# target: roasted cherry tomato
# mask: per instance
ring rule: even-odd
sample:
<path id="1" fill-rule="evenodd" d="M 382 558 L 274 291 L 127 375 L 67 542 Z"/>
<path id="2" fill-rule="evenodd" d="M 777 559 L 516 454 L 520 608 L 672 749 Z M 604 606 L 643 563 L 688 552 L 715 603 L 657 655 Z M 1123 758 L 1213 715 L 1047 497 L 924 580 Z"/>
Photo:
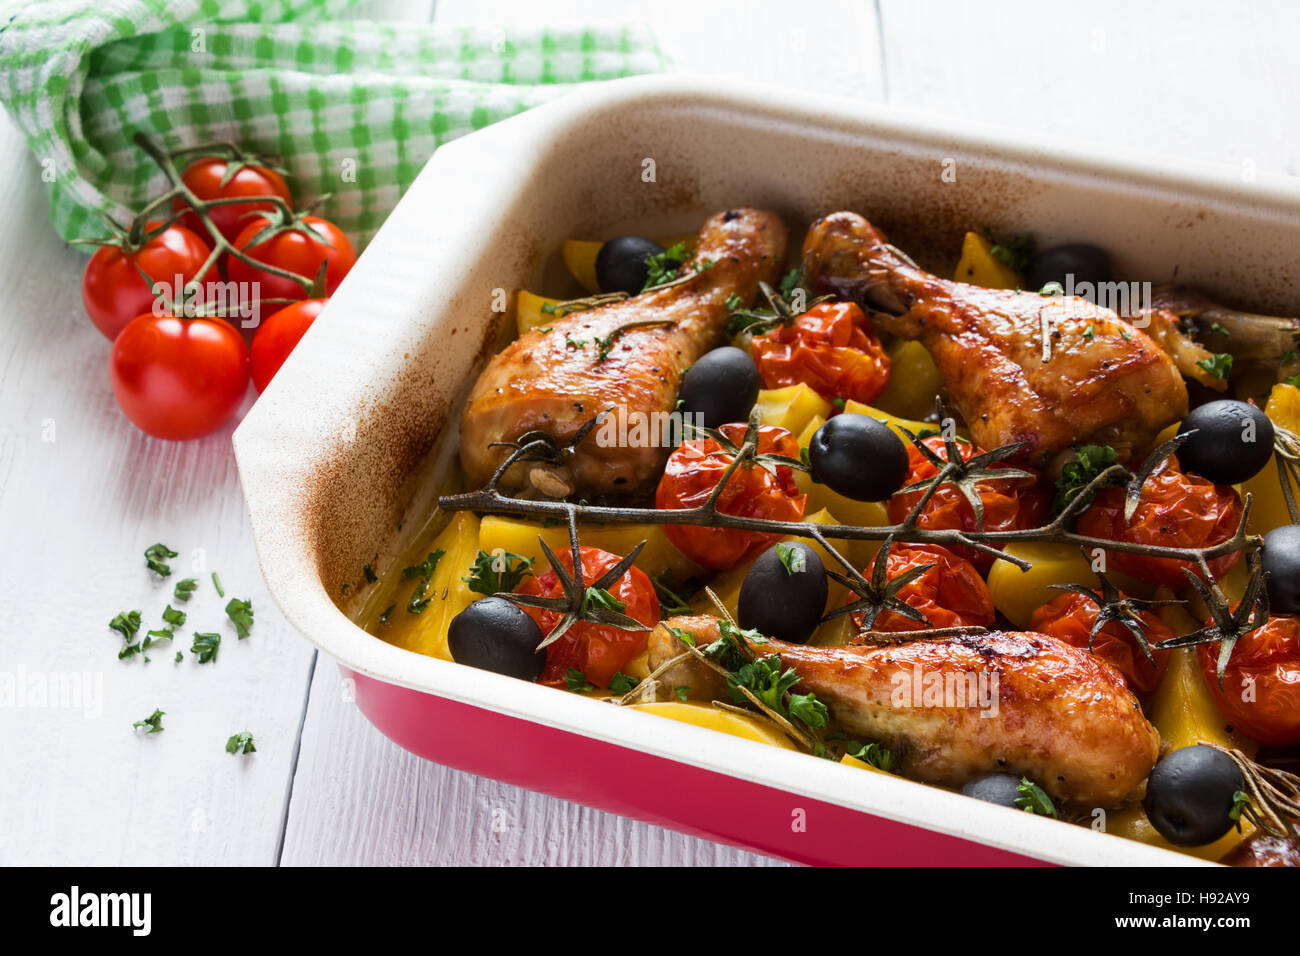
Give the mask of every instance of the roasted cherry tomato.
<path id="1" fill-rule="evenodd" d="M 279 310 L 262 320 L 250 346 L 250 363 L 252 379 L 259 394 L 263 391 L 324 307 L 326 299 L 311 299 L 298 302 Z"/>
<path id="2" fill-rule="evenodd" d="M 805 383 L 827 400 L 851 400 L 870 404 L 886 386 L 890 373 L 890 359 L 872 331 L 866 316 L 857 304 L 845 302 L 826 302 L 815 306 L 786 325 L 753 338 L 751 349 L 765 388 L 776 388 Z"/>
<path id="3" fill-rule="evenodd" d="M 1130 689 L 1136 694 L 1144 696 L 1156 690 L 1164 676 L 1172 652 L 1153 650 L 1154 665 L 1145 656 L 1132 633 L 1120 623 L 1111 620 L 1101 630 L 1093 643 L 1092 653 L 1117 668 L 1123 675 Z M 1063 592 L 1035 611 L 1031 620 L 1031 630 L 1049 635 L 1081 649 L 1088 650 L 1091 631 L 1100 611 L 1095 603 L 1082 595 L 1071 592 Z M 1153 644 L 1176 637 L 1174 633 L 1155 613 L 1140 610 L 1138 614 L 1145 626 L 1148 643 Z"/>
<path id="4" fill-rule="evenodd" d="M 1272 616 L 1265 625 L 1248 633 L 1238 640 L 1227 663 L 1221 688 L 1217 676 L 1218 642 L 1198 645 L 1198 658 L 1206 684 L 1222 715 L 1238 730 L 1263 744 L 1276 747 L 1300 746 L 1300 615 Z"/>
<path id="5" fill-rule="evenodd" d="M 580 671 L 589 682 L 606 689 L 612 677 L 646 649 L 649 631 L 632 631 L 580 621 L 574 625 L 558 640 L 546 648 L 546 663 L 538 682 L 554 686 L 565 686 L 569 669 Z M 633 566 L 607 591 L 625 605 L 623 613 L 652 628 L 659 620 L 659 605 L 654 586 L 644 572 Z M 580 547 L 580 556 L 583 567 L 583 584 L 589 586 L 623 559 L 619 556 L 591 547 Z M 550 570 L 536 577 L 528 579 L 517 589 L 519 593 L 551 597 L 562 596 L 562 587 L 554 571 Z M 535 620 L 545 636 L 561 620 L 561 613 L 525 607 L 524 611 Z M 567 572 L 573 573 L 572 551 L 566 548 L 556 554 Z"/>
<path id="6" fill-rule="evenodd" d="M 183 440 L 204 436 L 225 424 L 237 410 L 246 393 L 249 375 L 248 353 L 240 334 L 228 323 L 219 319 L 159 317 L 147 312 L 130 321 L 114 341 L 110 367 L 113 392 L 122 410 L 135 425 L 156 438 Z"/>
<path id="7" fill-rule="evenodd" d="M 988 587 L 974 566 L 948 549 L 934 545 L 896 544 L 891 547 L 886 564 L 886 577 L 893 579 L 916 567 L 932 565 L 928 570 L 899 589 L 894 596 L 928 617 L 929 625 L 890 611 L 880 614 L 875 621 L 874 630 L 886 632 L 902 632 L 934 627 L 987 626 L 995 621 L 995 609 Z M 860 631 L 863 621 L 862 613 L 854 613 L 851 617 L 855 629 Z M 858 599 L 850 593 L 849 601 Z M 870 568 L 863 572 L 869 578 Z"/>
<path id="8" fill-rule="evenodd" d="M 982 531 L 995 531 L 1028 528 L 1040 525 L 1048 513 L 1049 497 L 1037 487 L 1034 478 L 1011 478 L 978 482 L 976 486 L 984 509 Z M 936 491 L 918 517 L 918 527 L 930 529 L 978 530 L 973 507 L 958 487 L 945 482 Z M 906 484 L 931 479 L 939 470 L 910 443 L 908 447 L 909 475 Z M 905 519 L 924 493 L 920 490 L 893 495 L 887 507 L 891 520 L 897 523 Z M 958 546 L 950 550 L 973 563 L 981 572 L 986 572 L 994 559 L 973 549 Z M 930 436 L 921 441 L 944 461 L 948 460 L 946 445 L 941 436 Z M 957 441 L 963 461 L 982 454 L 983 450 L 967 442 Z"/>
<path id="9" fill-rule="evenodd" d="M 747 462 L 730 477 L 716 506 L 724 514 L 784 521 L 801 521 L 806 511 L 806 495 L 799 493 L 790 467 Z M 734 457 L 712 438 L 688 439 L 670 455 L 656 494 L 657 509 L 688 509 L 704 504 Z M 671 524 L 663 526 L 666 535 L 687 557 L 708 568 L 725 571 L 737 565 L 742 559 L 775 543 L 781 534 Z M 796 439 L 784 427 L 759 426 L 758 452 L 799 459 L 800 450 Z M 746 425 L 733 423 L 717 430 L 738 447 L 743 444 Z"/>
<path id="10" fill-rule="evenodd" d="M 209 246 L 192 231 L 178 225 L 173 225 L 138 249 L 132 250 L 116 245 L 104 245 L 93 254 L 83 275 L 82 296 L 84 307 L 97 328 L 111 340 L 136 316 L 152 310 L 156 298 L 151 286 L 142 276 L 141 271 L 156 282 L 174 286 L 178 275 L 182 276 L 182 285 L 194 279 L 211 252 Z M 145 227 L 151 232 L 161 224 L 154 221 Z"/>
<path id="11" fill-rule="evenodd" d="M 229 166 L 226 159 L 210 157 L 196 160 L 182 172 L 182 181 L 201 200 L 233 199 L 241 197 L 277 196 L 291 206 L 293 198 L 282 176 L 270 168 L 252 164 L 240 166 L 226 182 Z M 247 213 L 274 210 L 274 204 L 267 202 L 247 202 L 214 206 L 209 208 L 209 217 L 221 235 L 232 244 L 248 222 Z M 183 199 L 178 198 L 172 201 L 174 211 L 186 211 L 178 222 L 200 236 L 206 235 L 207 231 L 197 216 Z"/>
<path id="12" fill-rule="evenodd" d="M 1124 521 L 1125 491 L 1120 488 L 1105 488 L 1078 519 L 1077 529 L 1083 535 L 1112 540 L 1179 548 L 1206 548 L 1229 539 L 1235 531 L 1242 515 L 1242 503 L 1236 491 L 1229 486 L 1215 485 L 1202 477 L 1183 473 L 1174 456 L 1161 469 L 1146 480 L 1131 524 Z M 1113 568 L 1149 583 L 1176 588 L 1187 587 L 1187 579 L 1181 570 L 1198 571 L 1193 562 L 1108 551 L 1108 560 Z M 1240 552 L 1234 551 L 1207 562 L 1215 579 L 1222 577 L 1240 557 Z"/>
<path id="13" fill-rule="evenodd" d="M 233 242 L 235 246 L 256 261 L 286 270 L 309 279 L 314 278 L 323 260 L 327 262 L 325 288 L 327 297 L 332 294 L 356 261 L 354 250 L 346 235 L 336 226 L 327 220 L 312 216 L 302 218 L 302 227 L 311 232 L 310 237 L 299 228 L 287 228 L 254 245 L 249 245 L 267 226 L 267 220 L 255 216 Z M 226 267 L 230 281 L 245 283 L 259 282 L 259 299 L 305 299 L 308 293 L 305 288 L 292 280 L 258 269 L 231 256 Z"/>

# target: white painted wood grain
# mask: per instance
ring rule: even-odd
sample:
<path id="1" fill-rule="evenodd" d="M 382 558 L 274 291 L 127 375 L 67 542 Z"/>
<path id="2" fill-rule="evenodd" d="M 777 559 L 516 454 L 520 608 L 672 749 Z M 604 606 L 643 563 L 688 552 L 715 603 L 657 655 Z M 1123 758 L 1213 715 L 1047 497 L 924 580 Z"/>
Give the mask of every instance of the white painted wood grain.
<path id="1" fill-rule="evenodd" d="M 117 410 L 108 382 L 109 344 L 83 314 L 78 288 L 87 254 L 65 247 L 49 226 L 39 170 L 6 117 L 0 135 L 0 392 L 0 524 L 5 544 L 0 559 L 0 682 L 17 679 L 26 687 L 65 679 L 93 698 L 76 706 L 47 707 L 34 697 L 0 704 L 0 862 L 32 864 L 273 863 L 312 652 L 272 606 L 257 570 L 229 442 L 230 428 L 194 443 L 164 443 L 137 432 Z M 189 605 L 185 639 L 195 630 L 223 633 L 218 661 L 200 667 L 179 638 L 185 661 L 174 664 L 174 649 L 162 643 L 147 664 L 115 658 L 122 641 L 106 624 L 119 611 L 139 608 L 149 627 L 159 627 L 174 582 L 190 573 L 199 548 L 205 571 L 219 570 L 229 595 L 252 599 L 256 620 L 251 637 L 238 643 L 206 573 Z M 145 567 L 142 551 L 157 540 L 180 552 L 170 581 L 157 583 Z M 232 732 L 253 731 L 260 752 L 247 758 L 231 758 L 222 748 Z M 130 726 L 157 708 L 165 710 L 164 731 L 145 740 Z"/>
<path id="2" fill-rule="evenodd" d="M 1043 3 L 1036 0 L 954 3 L 908 0 L 880 0 L 889 103 L 910 109 L 956 117 L 1076 144 L 1108 144 L 1234 166 L 1245 175 L 1265 171 L 1300 175 L 1300 126 L 1291 119 L 1300 84 L 1295 45 L 1300 36 L 1300 6 L 1290 0 L 1189 0 L 1159 3 L 1094 0 L 1084 3 Z"/>

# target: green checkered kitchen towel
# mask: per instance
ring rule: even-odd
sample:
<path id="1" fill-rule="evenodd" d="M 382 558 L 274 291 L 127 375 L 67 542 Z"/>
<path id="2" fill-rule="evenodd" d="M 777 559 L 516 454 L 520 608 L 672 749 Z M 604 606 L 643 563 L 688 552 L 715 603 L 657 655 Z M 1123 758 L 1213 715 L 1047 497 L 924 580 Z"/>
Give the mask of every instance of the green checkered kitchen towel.
<path id="1" fill-rule="evenodd" d="M 648 32 L 638 27 L 538 30 L 464 29 L 332 19 L 355 0 L 49 0 L 25 5 L 0 27 L 0 98 L 25 134 L 49 187 L 52 224 L 66 240 L 104 235 L 103 213 L 123 222 L 166 185 L 157 169 L 130 140 L 137 130 L 161 139 L 168 149 L 225 139 L 279 160 L 299 201 L 333 193 L 327 214 L 360 242 L 368 240 L 438 145 L 560 95 L 574 84 L 660 70 L 668 65 Z"/>

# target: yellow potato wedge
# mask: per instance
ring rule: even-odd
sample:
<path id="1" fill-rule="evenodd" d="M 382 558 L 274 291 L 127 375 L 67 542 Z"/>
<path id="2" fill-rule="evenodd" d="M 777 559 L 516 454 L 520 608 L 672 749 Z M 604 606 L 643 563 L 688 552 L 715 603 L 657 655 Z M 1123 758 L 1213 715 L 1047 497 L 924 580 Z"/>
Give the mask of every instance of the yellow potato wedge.
<path id="1" fill-rule="evenodd" d="M 750 718 L 701 703 L 681 702 L 652 702 L 641 704 L 629 705 L 632 709 L 705 728 L 749 740 L 789 750 L 796 750 L 794 744 L 782 733 L 769 723 L 756 718 Z"/>

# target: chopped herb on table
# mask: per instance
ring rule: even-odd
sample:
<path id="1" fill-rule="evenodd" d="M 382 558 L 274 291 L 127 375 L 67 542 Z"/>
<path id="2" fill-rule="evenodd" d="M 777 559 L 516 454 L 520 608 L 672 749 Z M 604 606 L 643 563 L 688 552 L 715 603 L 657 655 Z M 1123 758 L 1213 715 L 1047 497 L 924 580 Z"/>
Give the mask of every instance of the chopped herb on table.
<path id="1" fill-rule="evenodd" d="M 194 632 L 191 652 L 196 655 L 200 664 L 216 660 L 221 640 L 220 633 L 206 633 Z"/>
<path id="2" fill-rule="evenodd" d="M 238 639 L 248 638 L 254 620 L 254 616 L 250 601 L 233 598 L 225 606 L 225 612 L 235 627 Z"/>
<path id="3" fill-rule="evenodd" d="M 162 725 L 162 718 L 166 713 L 156 708 L 152 714 L 145 718 L 134 722 L 132 726 L 137 730 L 143 730 L 147 734 L 151 734 L 161 732 L 165 729 Z"/>
<path id="4" fill-rule="evenodd" d="M 253 735 L 246 731 L 231 736 L 226 742 L 225 750 L 228 754 L 237 755 L 246 755 L 256 752 Z"/>
<path id="5" fill-rule="evenodd" d="M 156 574 L 164 578 L 170 576 L 172 568 L 164 561 L 178 556 L 177 552 L 173 551 L 163 544 L 156 543 L 145 550 L 144 555 L 147 567 Z"/>

